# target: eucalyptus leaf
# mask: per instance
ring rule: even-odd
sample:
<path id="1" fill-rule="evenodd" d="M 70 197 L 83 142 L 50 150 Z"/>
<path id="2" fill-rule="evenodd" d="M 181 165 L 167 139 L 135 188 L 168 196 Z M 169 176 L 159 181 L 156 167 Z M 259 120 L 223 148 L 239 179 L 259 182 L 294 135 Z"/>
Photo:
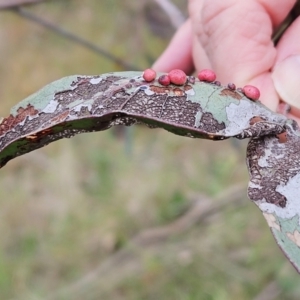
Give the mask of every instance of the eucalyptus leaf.
<path id="1" fill-rule="evenodd" d="M 161 128 L 178 135 L 194 138 L 201 138 L 215 140 L 222 140 L 232 137 L 241 139 L 250 138 L 247 150 L 247 164 L 250 176 L 248 192 L 249 197 L 262 211 L 278 244 L 296 269 L 300 272 L 300 150 L 300 133 L 297 123 L 271 111 L 258 101 L 254 101 L 246 97 L 243 92 L 225 86 L 221 86 L 216 82 L 209 83 L 190 77 L 185 84 L 163 86 L 156 80 L 147 83 L 140 72 L 121 72 L 92 76 L 76 75 L 60 79 L 46 86 L 39 91 L 25 99 L 12 108 L 10 115 L 0 122 L 0 167 L 4 166 L 9 160 L 44 146 L 59 139 L 81 133 L 105 130 L 115 125 L 124 125 L 143 124 L 151 128 Z"/>

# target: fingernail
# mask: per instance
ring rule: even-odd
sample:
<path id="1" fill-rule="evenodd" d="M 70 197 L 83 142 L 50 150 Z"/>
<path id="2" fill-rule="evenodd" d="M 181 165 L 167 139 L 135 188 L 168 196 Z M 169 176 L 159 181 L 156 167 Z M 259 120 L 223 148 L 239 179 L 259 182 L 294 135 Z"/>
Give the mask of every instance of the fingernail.
<path id="1" fill-rule="evenodd" d="M 300 55 L 294 55 L 288 57 L 281 62 L 276 65 L 273 70 L 272 77 L 274 84 L 276 90 L 280 97 L 280 99 L 294 107 L 300 108 Z"/>

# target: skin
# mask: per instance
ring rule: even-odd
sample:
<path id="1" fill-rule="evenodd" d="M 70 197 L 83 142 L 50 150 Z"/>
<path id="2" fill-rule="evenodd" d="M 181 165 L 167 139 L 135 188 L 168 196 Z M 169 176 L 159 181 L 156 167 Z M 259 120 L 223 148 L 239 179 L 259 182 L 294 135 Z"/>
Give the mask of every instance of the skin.
<path id="1" fill-rule="evenodd" d="M 300 41 L 299 37 L 300 27 L 300 18 L 296 19 L 292 25 L 287 29 L 276 47 L 274 46 L 271 38 L 273 30 L 281 24 L 296 2 L 295 0 L 249 0 L 245 1 L 237 0 L 188 0 L 189 18 L 176 33 L 169 45 L 153 65 L 154 70 L 162 72 L 167 72 L 178 67 L 190 75 L 194 70 L 199 71 L 206 68 L 212 69 L 216 72 L 218 80 L 225 84 L 233 81 L 238 88 L 248 84 L 258 87 L 261 93 L 261 101 L 272 110 L 276 111 L 280 98 L 275 88 L 273 72 L 275 67 L 281 62 L 292 55 L 300 55 Z M 300 109 L 293 107 L 287 116 L 296 120 L 300 125 Z"/>

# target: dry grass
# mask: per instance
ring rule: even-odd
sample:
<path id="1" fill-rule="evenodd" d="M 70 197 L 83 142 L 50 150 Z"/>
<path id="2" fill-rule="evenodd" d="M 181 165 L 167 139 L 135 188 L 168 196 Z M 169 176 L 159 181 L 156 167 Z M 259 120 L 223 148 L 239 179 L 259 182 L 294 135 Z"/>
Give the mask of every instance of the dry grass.
<path id="1" fill-rule="evenodd" d="M 47 147 L 11 161 L 0 173 L 0 299 L 164 299 L 252 299 L 263 295 L 264 299 L 299 299 L 299 280 L 296 273 L 280 253 L 259 211 L 246 197 L 246 189 L 239 204 L 228 203 L 226 207 L 212 213 L 184 231 L 141 247 L 132 242 L 137 235 L 147 229 L 172 224 L 192 206 L 194 194 L 205 194 L 218 203 L 226 189 L 236 183 L 246 184 L 248 178 L 244 161 L 245 143 L 234 144 L 230 141 L 220 143 L 182 138 L 163 131 L 135 127 L 118 135 L 115 131 L 84 135 L 54 143 Z M 116 65 L 9 12 L 1 12 L 0 27 L 1 78 L 0 85 L 1 106 L 0 115 L 7 115 L 10 107 L 50 81 L 72 74 L 95 74 L 120 69 Z M 149 66 L 168 41 L 153 34 L 146 20 L 144 6 L 152 1 L 91 0 L 85 1 L 56 1 L 32 7 L 32 11 L 88 39 L 141 68 Z"/>

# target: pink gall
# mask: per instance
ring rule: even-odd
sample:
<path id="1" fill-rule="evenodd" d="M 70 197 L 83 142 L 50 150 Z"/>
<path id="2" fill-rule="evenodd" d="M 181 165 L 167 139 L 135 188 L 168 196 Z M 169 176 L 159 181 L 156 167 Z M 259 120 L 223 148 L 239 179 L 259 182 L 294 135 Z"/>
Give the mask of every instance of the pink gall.
<path id="1" fill-rule="evenodd" d="M 235 84 L 233 83 L 228 83 L 228 88 L 232 90 L 235 90 L 236 88 Z"/>
<path id="2" fill-rule="evenodd" d="M 146 82 L 150 82 L 154 80 L 156 77 L 156 72 L 152 69 L 146 69 L 145 71 L 144 69 L 143 76 L 143 77 Z"/>
<path id="3" fill-rule="evenodd" d="M 251 85 L 247 85 L 243 87 L 243 92 L 245 96 L 252 100 L 258 100 L 260 96 L 260 92 L 259 89 Z"/>
<path id="4" fill-rule="evenodd" d="M 208 69 L 203 69 L 205 70 L 201 70 L 198 74 L 198 78 L 200 81 L 213 82 L 216 80 L 216 75 L 212 70 Z"/>
<path id="5" fill-rule="evenodd" d="M 179 69 L 172 69 L 168 74 L 169 77 L 171 82 L 172 83 L 176 85 L 184 85 L 186 82 L 187 78 L 186 73 Z"/>
<path id="6" fill-rule="evenodd" d="M 162 86 L 167 86 L 169 85 L 171 81 L 170 82 L 170 78 L 169 76 L 165 74 L 166 75 L 161 75 L 158 79 L 159 84 L 164 85 Z"/>

